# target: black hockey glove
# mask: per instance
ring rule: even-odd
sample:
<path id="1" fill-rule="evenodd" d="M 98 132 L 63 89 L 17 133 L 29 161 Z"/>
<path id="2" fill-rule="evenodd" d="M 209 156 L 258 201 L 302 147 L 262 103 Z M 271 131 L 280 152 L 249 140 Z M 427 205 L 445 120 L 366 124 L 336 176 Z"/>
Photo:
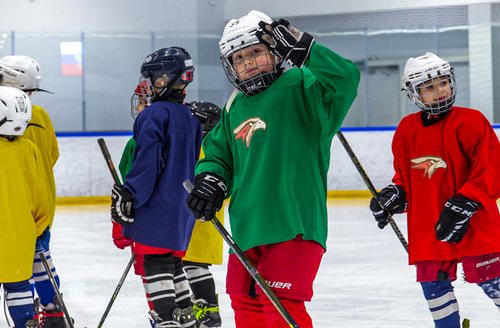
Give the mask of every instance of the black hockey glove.
<path id="1" fill-rule="evenodd" d="M 392 215 L 400 213 L 403 213 L 406 209 L 407 204 L 406 199 L 406 194 L 404 190 L 401 186 L 397 185 L 389 185 L 381 190 L 378 194 L 380 202 L 384 208 L 381 207 L 375 198 L 372 198 L 370 202 L 370 209 L 375 218 L 378 223 L 378 228 L 383 229 L 388 223 L 388 214 Z"/>
<path id="2" fill-rule="evenodd" d="M 263 21 L 258 24 L 263 30 L 257 30 L 256 35 L 260 42 L 265 45 L 277 56 L 286 61 L 289 65 L 294 66 L 301 67 L 309 56 L 310 50 L 314 40 L 313 36 L 307 33 L 303 33 L 292 27 L 288 21 L 282 18 L 278 21 L 273 21 L 271 25 Z"/>
<path id="3" fill-rule="evenodd" d="M 111 212 L 112 220 L 117 223 L 123 226 L 129 225 L 134 222 L 134 215 L 135 211 L 133 205 L 133 201 L 134 197 L 129 192 L 118 185 L 114 184 L 112 191 L 112 197 Z"/>
<path id="4" fill-rule="evenodd" d="M 439 241 L 446 241 L 449 243 L 460 243 L 463 239 L 469 225 L 469 221 L 472 215 L 477 212 L 480 206 L 481 205 L 463 196 L 459 198 L 452 196 L 447 202 L 444 209 L 441 213 L 435 227 L 436 232 L 436 236 Z"/>
<path id="5" fill-rule="evenodd" d="M 227 191 L 224 179 L 218 174 L 207 172 L 203 172 L 195 176 L 193 188 L 186 200 L 186 205 L 194 215 L 194 218 L 204 222 L 212 220 L 215 216 L 216 212 L 222 207 Z"/>

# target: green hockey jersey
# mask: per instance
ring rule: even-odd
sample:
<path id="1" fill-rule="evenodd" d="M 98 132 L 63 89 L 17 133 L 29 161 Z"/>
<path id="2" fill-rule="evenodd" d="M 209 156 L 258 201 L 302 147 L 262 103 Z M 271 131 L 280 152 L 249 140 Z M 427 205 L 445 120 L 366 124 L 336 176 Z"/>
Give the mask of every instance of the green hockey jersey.
<path id="1" fill-rule="evenodd" d="M 223 109 L 221 121 L 204 139 L 202 146 L 205 158 L 197 162 L 196 173 L 213 172 L 222 176 L 228 185 L 229 215 L 232 237 L 243 251 L 258 246 L 291 240 L 300 234 L 307 240 L 315 240 L 326 248 L 328 222 L 326 202 L 327 190 L 327 173 L 329 168 L 332 139 L 340 127 L 356 95 L 360 76 L 358 68 L 350 61 L 341 57 L 325 47 L 314 43 L 304 68 L 291 68 L 283 74 L 266 90 L 253 96 L 246 96 L 240 92 L 234 99 L 229 110 Z"/>

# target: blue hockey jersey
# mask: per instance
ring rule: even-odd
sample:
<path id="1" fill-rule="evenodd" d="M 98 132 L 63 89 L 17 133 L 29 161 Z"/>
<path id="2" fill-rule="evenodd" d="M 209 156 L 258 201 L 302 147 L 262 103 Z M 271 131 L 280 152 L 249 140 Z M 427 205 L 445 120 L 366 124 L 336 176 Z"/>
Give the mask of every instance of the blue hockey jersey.
<path id="1" fill-rule="evenodd" d="M 202 132 L 201 125 L 197 119 L 191 115 L 190 108 L 182 104 L 158 101 L 143 110 L 134 122 L 133 133 L 136 145 L 132 168 L 126 176 L 126 182 L 124 186 L 134 197 L 135 220 L 133 224 L 124 227 L 123 234 L 137 242 L 150 246 L 182 251 L 187 249 L 190 239 L 195 220 L 189 210 L 185 205 L 185 200 L 188 194 L 183 186 L 183 182 L 188 179 L 193 182 L 195 165 L 201 148 Z"/>

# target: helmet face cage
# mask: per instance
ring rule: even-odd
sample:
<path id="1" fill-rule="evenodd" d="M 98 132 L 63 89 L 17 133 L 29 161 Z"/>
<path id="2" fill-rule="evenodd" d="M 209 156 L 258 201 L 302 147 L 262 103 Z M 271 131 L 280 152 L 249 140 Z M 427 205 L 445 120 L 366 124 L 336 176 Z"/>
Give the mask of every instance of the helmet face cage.
<path id="1" fill-rule="evenodd" d="M 142 110 L 150 105 L 150 101 L 148 95 L 147 88 L 147 84 L 145 83 L 139 83 L 134 93 L 131 98 L 131 114 L 134 120 L 136 119 L 139 114 Z"/>
<path id="2" fill-rule="evenodd" d="M 447 112 L 452 108 L 456 98 L 456 84 L 455 75 L 453 69 L 450 69 L 448 73 L 435 76 L 421 82 L 407 82 L 406 89 L 410 98 L 420 109 L 431 114 L 435 115 Z"/>
<path id="3" fill-rule="evenodd" d="M 17 88 L 7 87 L 0 87 L 0 135 L 9 136 L 19 136 L 23 134 L 31 118 L 32 112 L 32 107 L 30 99 L 27 94 Z"/>
<path id="4" fill-rule="evenodd" d="M 224 70 L 228 79 L 232 85 L 245 94 L 249 96 L 256 94 L 266 89 L 279 77 L 280 65 L 277 57 L 270 53 L 267 47 L 260 43 L 256 42 L 249 45 L 239 46 L 233 49 L 226 55 L 221 57 Z"/>

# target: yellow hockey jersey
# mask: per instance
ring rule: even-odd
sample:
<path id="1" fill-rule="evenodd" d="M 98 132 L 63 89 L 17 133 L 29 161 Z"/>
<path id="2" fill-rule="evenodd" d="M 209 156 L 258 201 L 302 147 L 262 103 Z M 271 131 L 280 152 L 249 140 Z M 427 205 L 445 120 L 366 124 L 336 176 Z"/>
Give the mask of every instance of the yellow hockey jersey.
<path id="1" fill-rule="evenodd" d="M 222 237 L 211 222 L 202 222 L 196 219 L 196 221 L 186 255 L 183 259 L 183 261 L 188 261 L 200 263 L 215 264 L 222 264 L 223 241 Z M 224 225 L 224 207 L 216 213 L 217 219 Z M 203 150 L 201 150 L 200 159 L 204 157 Z"/>
<path id="2" fill-rule="evenodd" d="M 55 213 L 56 189 L 53 171 L 53 168 L 59 156 L 58 144 L 53 126 L 49 116 L 42 107 L 33 105 L 32 108 L 32 117 L 22 137 L 32 141 L 37 146 L 41 153 L 44 168 L 47 179 L 47 188 L 49 195 L 49 203 L 50 207 L 49 218 L 49 224 L 51 229 Z"/>
<path id="3" fill-rule="evenodd" d="M 39 150 L 31 141 L 21 138 L 10 141 L 0 136 L 0 256 L 1 260 L 0 271 L 0 283 L 17 282 L 31 278 L 32 273 L 33 261 L 35 249 L 36 239 L 47 227 L 49 216 L 49 205 L 45 171 L 42 164 L 42 157 Z"/>

